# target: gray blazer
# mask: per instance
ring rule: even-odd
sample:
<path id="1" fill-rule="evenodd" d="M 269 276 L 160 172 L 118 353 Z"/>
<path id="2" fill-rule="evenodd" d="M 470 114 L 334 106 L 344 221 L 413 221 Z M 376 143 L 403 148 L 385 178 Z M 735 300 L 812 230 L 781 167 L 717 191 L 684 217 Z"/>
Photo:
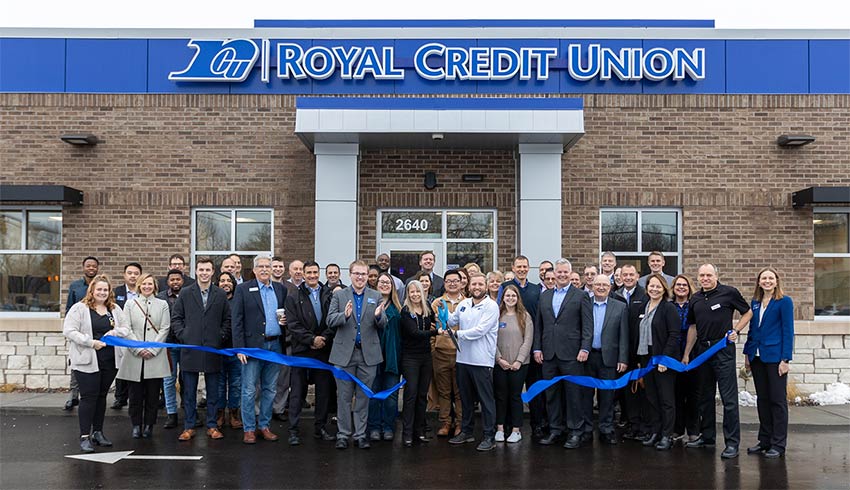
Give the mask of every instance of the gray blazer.
<path id="1" fill-rule="evenodd" d="M 621 301 L 609 298 L 607 302 L 606 310 L 602 330 L 602 346 L 601 350 L 604 366 L 611 368 L 615 368 L 618 363 L 628 364 L 629 358 L 629 319 L 628 310 L 625 304 Z"/>
<path id="2" fill-rule="evenodd" d="M 87 373 L 93 373 L 100 370 L 95 349 L 92 347 L 94 342 L 91 320 L 90 308 L 82 302 L 78 302 L 72 306 L 65 316 L 63 327 L 63 335 L 70 340 L 69 351 L 71 369 Z M 125 316 L 121 308 L 115 305 L 111 312 L 115 320 L 115 327 L 107 334 L 125 338 L 129 333 L 129 327 Z M 118 366 L 116 355 L 116 368 Z"/>
<path id="3" fill-rule="evenodd" d="M 641 287 L 646 288 L 646 283 L 648 279 L 651 274 L 648 274 L 643 276 L 638 279 L 638 283 Z M 663 278 L 667 281 L 668 286 L 672 286 L 673 281 L 675 278 L 662 272 L 661 274 Z"/>
<path id="4" fill-rule="evenodd" d="M 570 286 L 558 312 L 553 311 L 552 302 L 554 290 L 550 289 L 542 293 L 538 304 L 537 319 L 534 330 L 534 351 L 542 351 L 544 360 L 550 361 L 556 358 L 562 361 L 575 361 L 580 350 L 590 351 L 593 333 L 592 303 L 589 296 L 583 290 Z"/>
<path id="5" fill-rule="evenodd" d="M 351 317 L 345 318 L 345 308 L 348 301 L 353 301 L 353 287 L 349 287 L 340 290 L 333 294 L 327 317 L 327 326 L 335 332 L 334 340 L 329 360 L 331 364 L 344 367 L 349 365 L 355 348 L 355 340 L 357 328 L 356 313 L 352 312 Z M 380 331 L 386 324 L 386 314 L 382 314 L 379 319 L 375 319 L 375 310 L 382 301 L 382 295 L 378 292 L 365 287 L 363 309 L 361 317 L 361 343 L 363 356 L 367 365 L 372 366 L 380 364 L 383 360 L 382 352 L 380 344 Z"/>
<path id="6" fill-rule="evenodd" d="M 130 325 L 130 331 L 126 338 L 133 340 L 152 342 L 165 342 L 170 332 L 170 310 L 167 301 L 155 297 L 145 298 L 140 296 L 137 300 L 126 302 L 124 312 Z M 146 360 L 140 356 L 142 349 L 134 349 L 128 348 L 122 359 L 117 377 L 119 379 L 137 382 L 141 381 L 142 367 L 144 363 L 144 379 L 152 379 L 169 377 L 171 373 L 166 351 L 162 348 L 146 349 L 155 354 L 153 358 Z M 151 321 L 146 321 L 145 312 L 146 312 Z"/>

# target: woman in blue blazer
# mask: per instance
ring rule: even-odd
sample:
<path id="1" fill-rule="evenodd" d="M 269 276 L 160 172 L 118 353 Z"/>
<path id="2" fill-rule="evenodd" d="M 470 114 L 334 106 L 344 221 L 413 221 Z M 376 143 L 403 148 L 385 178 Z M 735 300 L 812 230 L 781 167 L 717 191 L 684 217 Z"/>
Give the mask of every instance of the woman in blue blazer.
<path id="1" fill-rule="evenodd" d="M 784 455 L 786 447 L 788 419 L 787 394 L 787 375 L 793 351 L 794 323 L 793 303 L 791 298 L 783 294 L 779 275 L 775 269 L 768 267 L 761 270 L 757 276 L 755 289 L 751 306 L 753 314 L 744 351 L 746 365 L 752 372 L 757 394 L 757 405 L 760 424 L 758 436 L 758 444 L 748 449 L 748 454 L 763 453 L 766 458 L 777 458 Z"/>

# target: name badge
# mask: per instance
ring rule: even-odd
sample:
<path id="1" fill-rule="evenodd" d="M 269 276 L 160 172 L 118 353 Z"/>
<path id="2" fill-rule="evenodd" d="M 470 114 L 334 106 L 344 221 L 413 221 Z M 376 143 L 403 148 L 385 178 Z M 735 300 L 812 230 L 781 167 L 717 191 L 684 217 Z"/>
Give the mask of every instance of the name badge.
<path id="1" fill-rule="evenodd" d="M 254 292 L 259 291 L 259 288 L 257 287 L 251 287 L 250 289 L 249 287 L 249 292 Z"/>
<path id="2" fill-rule="evenodd" d="M 370 304 L 376 304 L 376 302 L 375 300 L 371 298 L 367 298 L 367 303 Z"/>
<path id="3" fill-rule="evenodd" d="M 502 328 L 506 328 L 506 322 L 499 322 L 499 326 L 500 330 Z"/>
<path id="4" fill-rule="evenodd" d="M 760 307 L 760 305 L 761 304 L 757 303 L 752 306 L 753 311 L 754 310 L 758 310 Z"/>
<path id="5" fill-rule="evenodd" d="M 639 317 L 639 319 L 643 319 L 645 316 L 645 314 L 640 314 Z"/>
<path id="6" fill-rule="evenodd" d="M 722 307 L 721 306 L 720 304 L 715 304 L 710 307 L 711 310 L 713 311 L 718 309 Z"/>
<path id="7" fill-rule="evenodd" d="M 465 311 L 466 307 L 465 306 L 461 306 L 463 307 L 460 307 L 460 311 L 462 312 Z"/>
<path id="8" fill-rule="evenodd" d="M 412 319 L 416 319 L 416 315 L 412 312 L 410 312 L 410 316 Z"/>
<path id="9" fill-rule="evenodd" d="M 125 296 L 117 296 L 116 299 L 117 301 L 121 301 L 125 300 Z"/>

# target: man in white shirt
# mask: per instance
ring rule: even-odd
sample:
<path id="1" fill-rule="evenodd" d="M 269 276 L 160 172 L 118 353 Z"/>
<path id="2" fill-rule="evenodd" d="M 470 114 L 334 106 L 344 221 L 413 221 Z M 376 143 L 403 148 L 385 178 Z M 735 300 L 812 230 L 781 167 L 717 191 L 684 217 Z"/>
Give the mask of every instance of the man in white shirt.
<path id="1" fill-rule="evenodd" d="M 457 362 L 457 375 L 462 407 L 462 432 L 448 441 L 453 444 L 461 444 L 474 441 L 473 433 L 475 401 L 479 401 L 481 406 L 483 429 L 483 439 L 476 449 L 480 451 L 489 451 L 495 448 L 495 403 L 492 374 L 495 358 L 498 332 L 499 306 L 488 296 L 485 275 L 478 273 L 471 273 L 469 286 L 472 297 L 461 301 L 453 313 L 448 315 L 448 327 L 459 326 L 456 332 L 458 343 Z M 442 335 L 449 335 L 448 330 L 443 330 Z"/>

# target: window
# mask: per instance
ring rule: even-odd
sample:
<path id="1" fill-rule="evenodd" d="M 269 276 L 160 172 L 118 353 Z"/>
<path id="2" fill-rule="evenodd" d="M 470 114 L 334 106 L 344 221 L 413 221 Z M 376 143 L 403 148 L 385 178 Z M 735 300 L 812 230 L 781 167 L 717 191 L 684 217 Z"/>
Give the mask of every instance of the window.
<path id="1" fill-rule="evenodd" d="M 617 257 L 618 267 L 628 263 L 634 264 L 641 276 L 650 272 L 647 261 L 649 252 L 660 251 L 665 255 L 664 273 L 674 276 L 679 273 L 681 265 L 681 211 L 677 209 L 654 208 L 640 209 L 627 208 L 629 209 L 604 209 L 600 211 L 600 254 L 605 251 L 612 251 Z"/>
<path id="2" fill-rule="evenodd" d="M 58 316 L 60 308 L 60 272 L 62 233 L 62 209 L 40 208 L 0 208 L 0 315 L 13 316 L 24 313 L 28 315 Z"/>
<path id="3" fill-rule="evenodd" d="M 463 266 L 470 262 L 478 264 L 482 271 L 487 272 L 494 269 L 496 248 L 496 212 L 491 210 L 380 210 L 378 214 L 380 252 L 390 253 L 393 272 L 403 279 L 415 273 L 418 268 L 419 254 L 424 251 L 433 250 L 436 255 L 435 271 L 439 272 Z"/>
<path id="4" fill-rule="evenodd" d="M 239 253 L 242 264 L 242 275 L 245 280 L 252 279 L 253 258 L 260 252 L 273 253 L 273 211 L 269 209 L 225 209 L 216 208 L 212 209 L 193 209 L 192 262 L 193 269 L 197 257 L 208 256 L 214 260 L 216 271 L 220 270 L 221 262 L 232 253 Z"/>
<path id="5" fill-rule="evenodd" d="M 850 316 L 850 208 L 823 208 L 814 210 L 813 217 L 814 241 L 814 257 L 815 315 L 824 318 L 840 316 L 845 317 Z"/>

